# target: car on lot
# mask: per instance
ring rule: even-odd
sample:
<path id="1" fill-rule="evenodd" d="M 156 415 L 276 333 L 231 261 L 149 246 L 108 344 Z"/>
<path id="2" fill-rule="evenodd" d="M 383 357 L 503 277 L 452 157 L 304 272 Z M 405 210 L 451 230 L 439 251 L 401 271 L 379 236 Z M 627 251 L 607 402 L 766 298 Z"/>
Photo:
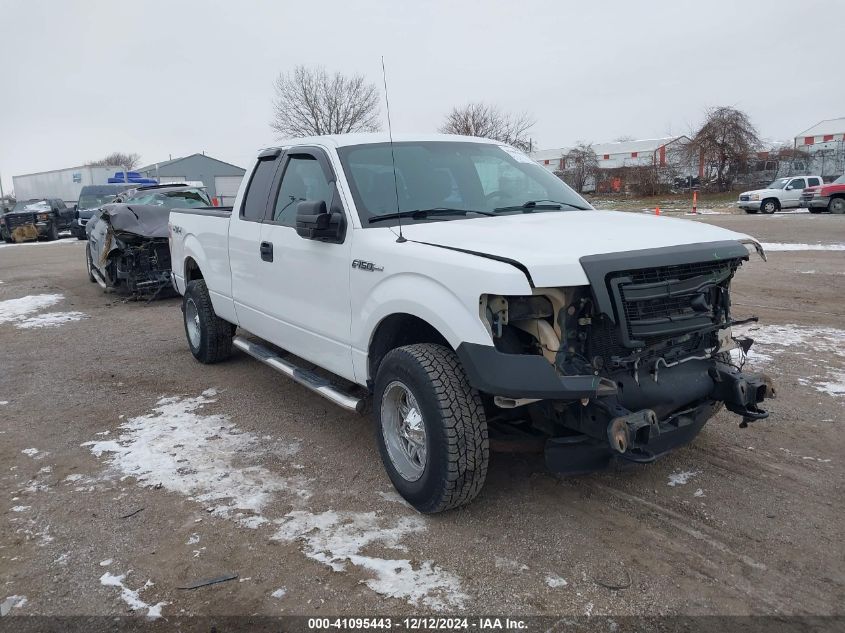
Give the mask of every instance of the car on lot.
<path id="1" fill-rule="evenodd" d="M 82 188 L 75 208 L 74 220 L 71 226 L 71 234 L 82 240 L 86 239 L 85 227 L 96 209 L 115 200 L 119 194 L 136 185 L 124 183 L 125 184 L 87 185 Z"/>
<path id="2" fill-rule="evenodd" d="M 24 201 L 18 201 L 11 210 L 3 214 L 0 226 L 0 234 L 7 243 L 30 241 L 39 239 L 54 240 L 58 239 L 59 232 L 70 228 L 73 221 L 74 210 L 66 205 L 63 200 L 51 198 L 37 198 Z"/>
<path id="3" fill-rule="evenodd" d="M 802 205 L 808 208 L 811 213 L 818 213 L 826 211 L 836 214 L 841 214 L 845 213 L 845 174 L 833 181 L 833 182 L 816 186 L 809 187 L 805 189 L 802 195 Z"/>
<path id="4" fill-rule="evenodd" d="M 750 214 L 761 212 L 765 214 L 772 214 L 783 209 L 803 207 L 802 194 L 807 187 L 819 186 L 822 182 L 822 178 L 817 176 L 796 176 L 794 177 L 778 178 L 763 189 L 743 192 L 739 195 L 737 206 Z"/>
<path id="5" fill-rule="evenodd" d="M 237 348 L 350 411 L 373 410 L 375 435 L 385 469 L 398 492 L 420 512 L 438 512 L 470 502 L 481 489 L 487 473 L 491 436 L 540 444 L 549 469 L 572 473 L 604 468 L 615 459 L 646 463 L 692 440 L 722 405 L 746 422 L 768 417 L 758 405 L 774 393 L 767 377 L 743 371 L 740 362 L 753 341 L 732 335 L 732 327 L 754 319 L 737 320 L 731 311 L 730 282 L 751 253 L 765 254 L 750 236 L 709 225 L 656 216 L 594 210 L 581 196 L 518 150 L 493 140 L 445 135 L 390 137 L 370 134 L 315 137 L 260 151 L 231 208 L 173 209 L 169 222 L 174 285 L 183 298 L 184 324 L 189 350 L 203 364 L 223 361 Z"/>
<path id="6" fill-rule="evenodd" d="M 90 281 L 99 283 L 103 288 L 135 296 L 159 296 L 172 291 L 168 225 L 169 211 L 175 207 L 209 206 L 210 201 L 204 189 L 182 185 L 157 185 L 140 187 L 117 195 L 114 202 L 96 208 L 87 224 L 86 269 Z"/>

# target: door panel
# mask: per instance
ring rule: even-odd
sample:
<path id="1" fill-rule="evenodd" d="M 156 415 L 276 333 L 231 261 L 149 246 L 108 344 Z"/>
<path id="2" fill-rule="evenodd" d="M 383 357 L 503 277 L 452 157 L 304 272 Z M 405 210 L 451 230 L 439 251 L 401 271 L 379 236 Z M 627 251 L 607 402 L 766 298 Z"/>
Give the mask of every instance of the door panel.
<path id="1" fill-rule="evenodd" d="M 806 182 L 804 178 L 794 178 L 787 186 L 792 186 L 792 190 L 784 190 L 784 195 L 782 201 L 782 207 L 797 207 Z"/>
<path id="2" fill-rule="evenodd" d="M 295 228 L 297 204 L 306 200 L 324 200 L 329 209 L 345 215 L 334 183 L 335 178 L 324 152 L 315 148 L 295 148 L 288 151 L 283 172 L 277 179 L 260 241 L 272 248 L 272 261 L 262 262 L 264 271 L 261 309 L 272 323 L 272 333 L 265 338 L 299 356 L 350 380 L 354 378 L 351 356 L 350 265 L 350 235 L 340 244 L 301 238 Z"/>
<path id="3" fill-rule="evenodd" d="M 270 193 L 270 189 L 280 162 L 277 155 L 260 160 L 254 170 L 241 207 L 232 211 L 233 215 L 229 225 L 229 235 L 228 244 L 232 283 L 232 293 L 238 324 L 245 329 L 266 339 L 272 331 L 272 325 L 265 315 L 262 305 L 267 289 L 264 283 L 264 277 L 267 273 L 260 251 L 262 221 L 266 213 Z"/>

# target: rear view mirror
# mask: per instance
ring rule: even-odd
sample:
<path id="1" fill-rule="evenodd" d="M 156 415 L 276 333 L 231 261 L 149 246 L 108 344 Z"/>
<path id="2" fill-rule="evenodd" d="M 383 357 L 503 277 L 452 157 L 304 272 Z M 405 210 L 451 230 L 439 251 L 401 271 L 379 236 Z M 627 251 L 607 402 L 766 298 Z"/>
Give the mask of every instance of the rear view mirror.
<path id="1" fill-rule="evenodd" d="M 339 212 L 330 213 L 327 209 L 326 201 L 321 200 L 308 200 L 297 203 L 296 230 L 299 236 L 308 239 L 330 242 L 342 242 L 343 233 L 344 215 Z"/>

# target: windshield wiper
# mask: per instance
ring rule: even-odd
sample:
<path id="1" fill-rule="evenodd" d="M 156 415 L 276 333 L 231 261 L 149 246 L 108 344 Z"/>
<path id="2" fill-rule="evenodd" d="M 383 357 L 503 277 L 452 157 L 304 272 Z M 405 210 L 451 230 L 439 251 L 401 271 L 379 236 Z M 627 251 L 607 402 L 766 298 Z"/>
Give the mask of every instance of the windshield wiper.
<path id="1" fill-rule="evenodd" d="M 520 205 L 510 206 L 495 208 L 494 212 L 521 211 L 524 213 L 529 213 L 538 210 L 560 210 L 563 205 L 578 210 L 589 210 L 588 208 L 577 205 L 571 203 L 552 200 L 530 200 Z"/>
<path id="2" fill-rule="evenodd" d="M 369 224 L 387 220 L 403 218 L 423 219 L 434 216 L 451 215 L 466 215 L 471 213 L 489 216 L 495 215 L 491 212 L 468 209 L 437 207 L 438 208 L 420 209 L 409 211 L 403 211 L 389 214 L 374 216 L 368 219 Z"/>

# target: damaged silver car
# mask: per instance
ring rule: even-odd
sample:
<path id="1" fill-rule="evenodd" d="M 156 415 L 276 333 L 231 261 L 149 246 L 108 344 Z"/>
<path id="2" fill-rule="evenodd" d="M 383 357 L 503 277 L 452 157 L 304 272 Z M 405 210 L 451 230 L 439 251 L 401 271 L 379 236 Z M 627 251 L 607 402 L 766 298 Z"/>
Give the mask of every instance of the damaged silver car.
<path id="1" fill-rule="evenodd" d="M 136 297 L 154 298 L 172 293 L 168 222 L 171 209 L 183 207 L 209 207 L 211 203 L 204 189 L 182 185 L 159 185 L 138 188 L 122 196 L 123 202 L 106 205 L 96 210 L 86 226 L 88 242 L 86 248 L 86 263 L 89 280 L 100 284 L 104 289 Z"/>

